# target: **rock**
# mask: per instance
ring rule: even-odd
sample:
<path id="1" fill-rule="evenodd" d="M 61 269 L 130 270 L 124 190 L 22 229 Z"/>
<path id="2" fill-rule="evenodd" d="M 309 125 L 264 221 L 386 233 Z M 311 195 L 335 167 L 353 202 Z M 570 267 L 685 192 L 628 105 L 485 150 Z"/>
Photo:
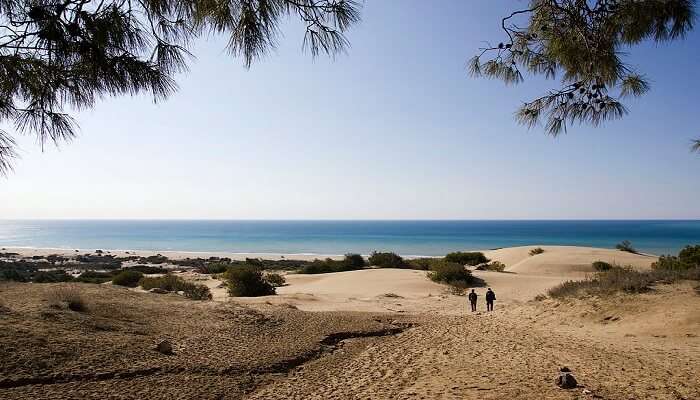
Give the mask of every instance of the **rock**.
<path id="1" fill-rule="evenodd" d="M 163 354 L 169 355 L 173 354 L 173 348 L 171 343 L 167 340 L 162 340 L 164 341 L 161 341 L 157 344 L 156 349 L 157 351 Z"/>
<path id="2" fill-rule="evenodd" d="M 577 387 L 577 382 L 575 378 L 565 366 L 562 370 L 564 369 L 568 370 L 560 372 L 558 378 L 557 376 L 556 382 L 557 386 L 563 389 L 572 389 Z"/>
<path id="3" fill-rule="evenodd" d="M 166 294 L 170 292 L 166 290 L 158 287 L 157 287 L 149 290 L 149 293 L 164 294 Z"/>

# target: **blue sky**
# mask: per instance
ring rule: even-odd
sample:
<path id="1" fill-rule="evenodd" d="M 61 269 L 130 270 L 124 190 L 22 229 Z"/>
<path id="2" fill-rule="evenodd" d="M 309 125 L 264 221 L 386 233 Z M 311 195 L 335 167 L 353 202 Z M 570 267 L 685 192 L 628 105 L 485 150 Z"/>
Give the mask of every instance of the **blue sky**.
<path id="1" fill-rule="evenodd" d="M 180 90 L 167 101 L 156 105 L 148 97 L 104 99 L 95 109 L 77 115 L 81 135 L 72 143 L 40 150 L 32 137 L 21 138 L 21 156 L 14 173 L 0 181 L 0 218 L 220 218 L 243 219 L 398 219 L 700 218 L 700 155 L 689 153 L 690 139 L 700 136 L 697 114 L 700 101 L 700 81 L 698 75 L 700 31 L 696 30 L 683 41 L 658 45 L 647 44 L 631 49 L 628 60 L 652 81 L 652 92 L 629 103 L 630 116 L 602 127 L 574 126 L 557 139 L 544 135 L 541 127 L 529 131 L 514 122 L 513 113 L 521 103 L 557 86 L 557 82 L 528 77 L 520 86 L 506 87 L 502 82 L 470 78 L 464 66 L 484 40 L 500 41 L 500 18 L 525 3 L 521 1 L 365 1 L 361 23 L 349 33 L 352 49 L 334 60 L 322 57 L 315 60 L 301 52 L 303 30 L 296 22 L 287 24 L 277 50 L 248 70 L 225 52 L 225 38 L 210 37 L 195 44 L 191 72 L 178 76 Z"/>

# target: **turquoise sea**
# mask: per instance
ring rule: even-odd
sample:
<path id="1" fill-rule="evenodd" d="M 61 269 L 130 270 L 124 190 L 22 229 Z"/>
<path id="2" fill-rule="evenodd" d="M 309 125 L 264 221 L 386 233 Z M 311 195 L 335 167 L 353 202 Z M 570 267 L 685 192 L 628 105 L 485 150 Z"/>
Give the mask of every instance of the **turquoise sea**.
<path id="1" fill-rule="evenodd" d="M 558 220 L 478 221 L 474 220 L 362 221 L 306 221 L 296 220 L 274 221 L 225 220 L 12 220 L 0 222 L 0 247 L 18 247 L 181 251 L 296 254 L 343 254 L 349 252 L 368 254 L 374 250 L 389 250 L 404 255 L 442 255 L 450 251 L 485 249 L 533 244 L 574 245 L 612 248 L 621 241 L 628 240 L 640 251 L 658 254 L 674 254 L 686 244 L 700 244 L 700 220 Z"/>

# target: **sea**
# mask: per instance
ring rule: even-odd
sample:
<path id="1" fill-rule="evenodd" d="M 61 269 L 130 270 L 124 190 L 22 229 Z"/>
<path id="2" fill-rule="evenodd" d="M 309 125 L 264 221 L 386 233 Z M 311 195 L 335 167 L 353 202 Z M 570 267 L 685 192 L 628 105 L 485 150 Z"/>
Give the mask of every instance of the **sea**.
<path id="1" fill-rule="evenodd" d="M 483 250 L 525 245 L 569 245 L 614 248 L 617 243 L 627 239 L 638 251 L 655 254 L 675 254 L 686 245 L 700 244 L 700 220 L 351 220 L 89 220 L 0 220 L 0 247 L 14 247 L 70 249 L 137 250 L 321 255 L 337 255 L 351 253 L 369 254 L 373 251 L 392 251 L 405 256 L 439 256 L 452 251 Z"/>

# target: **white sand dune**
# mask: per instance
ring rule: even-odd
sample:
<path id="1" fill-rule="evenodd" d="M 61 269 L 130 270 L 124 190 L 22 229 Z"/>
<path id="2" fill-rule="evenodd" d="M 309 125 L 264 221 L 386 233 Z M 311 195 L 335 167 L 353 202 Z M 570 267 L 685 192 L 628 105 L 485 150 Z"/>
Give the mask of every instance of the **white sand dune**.
<path id="1" fill-rule="evenodd" d="M 491 259 L 504 263 L 507 271 L 521 274 L 555 276 L 579 276 L 595 272 L 591 265 L 594 261 L 603 261 L 624 266 L 630 266 L 637 269 L 649 269 L 652 263 L 658 260 L 656 256 L 637 254 L 610 249 L 574 246 L 521 246 L 487 251 L 483 253 Z M 544 253 L 532 256 L 528 253 L 533 249 L 538 247 L 542 248 Z"/>

